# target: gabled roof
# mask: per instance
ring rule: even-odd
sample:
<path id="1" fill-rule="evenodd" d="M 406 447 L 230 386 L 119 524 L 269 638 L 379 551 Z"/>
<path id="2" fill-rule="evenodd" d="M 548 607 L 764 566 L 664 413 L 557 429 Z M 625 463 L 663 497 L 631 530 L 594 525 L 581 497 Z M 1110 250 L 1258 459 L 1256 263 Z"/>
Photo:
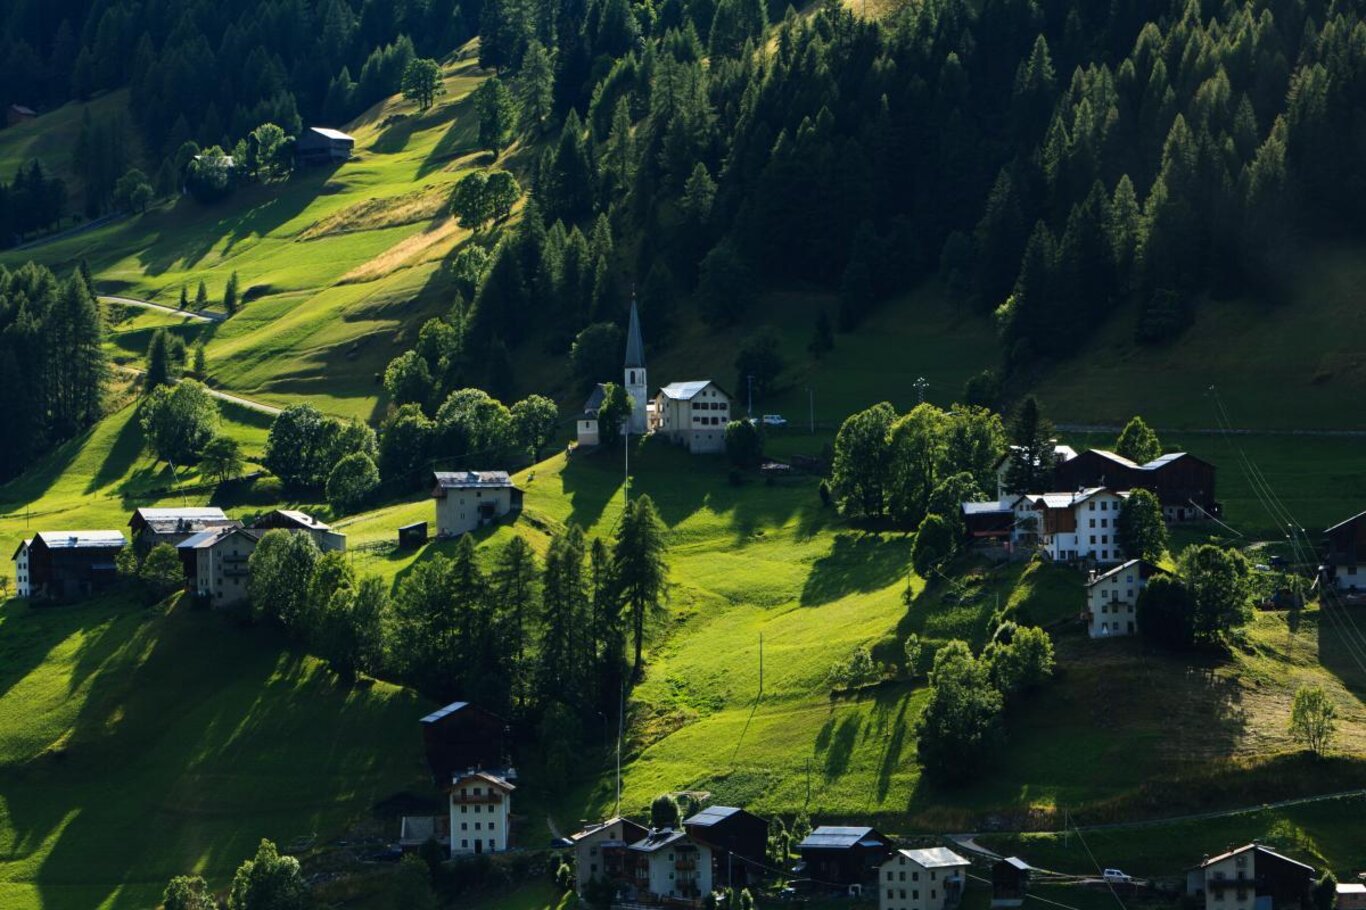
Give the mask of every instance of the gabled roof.
<path id="1" fill-rule="evenodd" d="M 1032 868 L 1021 858 L 1012 856 L 1004 858 L 1000 861 L 1020 871 L 1032 871 Z"/>
<path id="2" fill-rule="evenodd" d="M 278 515 L 302 528 L 310 530 L 330 530 L 330 526 L 305 512 L 298 510 L 280 509 L 268 514 Z"/>
<path id="3" fill-rule="evenodd" d="M 178 549 L 204 549 L 211 548 L 234 534 L 240 533 L 254 542 L 259 540 L 259 536 L 255 533 L 239 527 L 231 526 L 220 526 L 202 530 L 176 545 Z"/>
<path id="4" fill-rule="evenodd" d="M 1101 449 L 1090 449 L 1090 453 L 1112 462 L 1122 467 L 1130 469 L 1140 469 L 1140 465 L 1133 461 L 1112 451 Z"/>
<path id="5" fill-rule="evenodd" d="M 712 825 L 745 811 L 737 807 L 715 806 L 710 806 L 694 814 L 682 822 L 686 826 L 697 826 L 706 827 Z"/>
<path id="6" fill-rule="evenodd" d="M 501 776 L 485 771 L 453 772 L 452 781 L 452 787 L 471 781 L 477 782 L 482 781 L 494 787 L 510 792 L 516 789 L 516 786 Z"/>
<path id="7" fill-rule="evenodd" d="M 644 837 L 648 832 L 647 828 L 621 816 L 615 816 L 600 822 L 586 825 L 582 830 L 569 835 L 569 840 L 576 843 L 595 836 L 620 823 L 625 834 L 629 835 L 638 834 Z M 623 843 L 630 843 L 630 841 L 623 841 Z"/>
<path id="8" fill-rule="evenodd" d="M 1093 578 L 1086 583 L 1086 587 L 1091 587 L 1100 582 L 1125 571 L 1138 564 L 1147 569 L 1150 574 L 1164 572 L 1161 567 L 1149 561 L 1135 558 L 1127 561 Z"/>
<path id="9" fill-rule="evenodd" d="M 1359 521 L 1366 519 L 1366 511 L 1363 511 L 1337 524 L 1326 529 L 1325 533 L 1331 533 L 1347 527 L 1354 524 Z"/>
<path id="10" fill-rule="evenodd" d="M 429 724 L 438 721 L 467 707 L 470 703 L 463 701 L 457 701 L 446 705 L 421 718 L 419 722 L 423 724 Z"/>
<path id="11" fill-rule="evenodd" d="M 1205 868 L 1213 864 L 1248 851 L 1255 851 L 1269 855 L 1283 861 L 1300 867 L 1312 873 L 1313 867 L 1289 858 L 1261 844 L 1251 843 L 1241 847 L 1230 850 L 1216 856 L 1210 857 L 1201 862 L 1197 868 Z"/>
<path id="12" fill-rule="evenodd" d="M 1024 494 L 1015 500 L 1015 504 L 1026 499 L 1036 506 L 1041 503 L 1048 509 L 1059 509 L 1068 508 L 1082 503 L 1103 492 L 1108 492 L 1120 498 L 1128 498 L 1128 491 L 1117 491 L 1104 486 L 1084 488 L 1074 492 L 1056 492 Z"/>
<path id="13" fill-rule="evenodd" d="M 880 835 L 872 827 L 828 826 L 820 826 L 815 829 L 798 845 L 798 849 L 848 849 L 861 845 L 879 845 L 884 843 Z"/>
<path id="14" fill-rule="evenodd" d="M 30 547 L 32 539 L 23 539 L 14 552 L 11 558 L 13 560 L 17 560 L 20 554 Z"/>
<path id="15" fill-rule="evenodd" d="M 671 383 L 661 388 L 660 393 L 668 398 L 679 400 L 690 400 L 707 387 L 715 384 L 709 380 L 693 380 Z M 718 391 L 725 392 L 717 386 Z"/>
<path id="16" fill-rule="evenodd" d="M 966 515 L 991 514 L 999 513 L 1002 514 L 1007 514 L 1012 511 L 1010 507 L 1003 506 L 997 501 L 989 502 L 965 502 L 961 503 L 962 512 Z"/>
<path id="17" fill-rule="evenodd" d="M 686 832 L 680 829 L 662 828 L 664 829 L 651 829 L 644 838 L 630 845 L 628 849 L 639 852 L 652 853 L 662 848 L 679 842 L 688 839 Z"/>
<path id="18" fill-rule="evenodd" d="M 75 531 L 53 531 L 37 533 L 32 540 L 41 541 L 47 549 L 97 549 L 122 548 L 126 542 L 122 531 L 106 530 L 77 530 Z"/>
<path id="19" fill-rule="evenodd" d="M 641 368 L 645 367 L 644 347 L 636 302 L 633 298 L 631 305 L 624 363 L 625 368 Z"/>
<path id="20" fill-rule="evenodd" d="M 972 863 L 946 847 L 935 847 L 920 849 L 901 849 L 896 852 L 926 869 L 937 868 L 968 866 Z"/>
<path id="21" fill-rule="evenodd" d="M 583 405 L 583 416 L 586 417 L 596 418 L 605 398 L 606 390 L 604 383 L 597 383 Z"/>
<path id="22" fill-rule="evenodd" d="M 10 110 L 22 116 L 36 116 L 36 112 L 32 109 L 26 106 L 16 103 L 10 105 Z"/>
<path id="23" fill-rule="evenodd" d="M 458 489 L 486 489 L 509 488 L 513 486 L 507 471 L 478 471 L 434 472 L 434 480 L 439 490 Z"/>
<path id="24" fill-rule="evenodd" d="M 192 507 L 190 508 L 140 508 L 135 511 L 129 523 L 129 527 L 136 527 L 139 522 L 158 534 L 197 532 L 213 525 L 223 525 L 231 521 L 220 507 Z"/>
<path id="25" fill-rule="evenodd" d="M 316 133 L 328 139 L 350 141 L 354 142 L 354 138 L 348 134 L 338 130 L 330 128 L 313 126 L 308 128 L 309 132 Z"/>

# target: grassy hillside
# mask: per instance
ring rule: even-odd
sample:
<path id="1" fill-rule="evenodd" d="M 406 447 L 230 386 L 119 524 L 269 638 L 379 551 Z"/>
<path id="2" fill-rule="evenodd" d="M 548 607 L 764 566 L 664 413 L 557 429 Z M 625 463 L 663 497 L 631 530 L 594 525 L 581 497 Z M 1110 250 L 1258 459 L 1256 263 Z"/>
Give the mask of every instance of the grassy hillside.
<path id="1" fill-rule="evenodd" d="M 345 689 L 317 661 L 294 654 L 265 629 L 237 629 L 219 615 L 176 609 L 166 612 L 107 600 L 78 607 L 36 611 L 15 601 L 0 609 L 0 824 L 0 907 L 87 910 L 94 907 L 145 908 L 154 904 L 170 875 L 198 871 L 222 886 L 263 835 L 287 842 L 316 832 L 333 833 L 366 814 L 373 803 L 422 780 L 423 768 L 415 721 L 425 707 L 419 698 L 391 686 Z"/>
<path id="2" fill-rule="evenodd" d="M 46 173 L 60 177 L 67 182 L 69 211 L 79 209 L 80 182 L 74 173 L 72 157 L 77 144 L 83 119 L 87 114 L 93 119 L 105 118 L 127 110 L 128 90 L 122 89 L 103 94 L 87 102 L 73 102 L 44 113 L 35 119 L 0 129 L 0 179 L 9 182 L 20 167 L 26 166 L 35 158 L 41 161 Z M 130 160 L 137 162 L 140 152 L 136 134 L 129 130 Z"/>

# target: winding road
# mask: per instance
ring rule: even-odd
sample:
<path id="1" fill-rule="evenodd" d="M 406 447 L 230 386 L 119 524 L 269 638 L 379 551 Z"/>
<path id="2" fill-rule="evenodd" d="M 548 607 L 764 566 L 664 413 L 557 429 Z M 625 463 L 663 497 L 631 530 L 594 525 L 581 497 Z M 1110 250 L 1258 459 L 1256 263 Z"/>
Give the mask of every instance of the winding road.
<path id="1" fill-rule="evenodd" d="M 227 318 L 224 314 L 201 311 L 185 310 L 136 298 L 122 296 L 101 294 L 96 296 L 100 301 L 125 306 L 150 310 L 183 317 L 195 321 L 210 323 L 221 323 Z"/>
<path id="2" fill-rule="evenodd" d="M 281 408 L 204 386 L 210 396 L 216 399 L 241 406 L 247 409 L 271 416 L 276 416 L 283 412 Z M 123 365 L 115 365 L 114 369 L 130 375 L 140 376 L 145 375 L 145 371 L 140 369 Z"/>

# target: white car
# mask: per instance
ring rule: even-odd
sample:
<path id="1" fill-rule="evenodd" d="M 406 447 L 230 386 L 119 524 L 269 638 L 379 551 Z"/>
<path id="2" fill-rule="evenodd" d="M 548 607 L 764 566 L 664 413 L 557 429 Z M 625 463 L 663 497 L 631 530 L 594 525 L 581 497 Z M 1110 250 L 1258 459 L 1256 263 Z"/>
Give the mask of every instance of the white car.
<path id="1" fill-rule="evenodd" d="M 1103 880 L 1108 883 L 1115 883 L 1126 884 L 1132 882 L 1132 877 L 1118 869 L 1110 868 L 1104 870 L 1102 874 Z"/>
<path id="2" fill-rule="evenodd" d="M 766 414 L 761 416 L 761 422 L 764 426 L 777 427 L 783 427 L 787 425 L 787 420 L 779 414 Z"/>

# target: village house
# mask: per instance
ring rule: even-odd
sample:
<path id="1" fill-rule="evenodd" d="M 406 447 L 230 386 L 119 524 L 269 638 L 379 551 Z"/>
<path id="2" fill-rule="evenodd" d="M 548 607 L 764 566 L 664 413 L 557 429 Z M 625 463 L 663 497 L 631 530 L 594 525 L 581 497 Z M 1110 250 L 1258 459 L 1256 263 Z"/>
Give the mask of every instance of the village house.
<path id="1" fill-rule="evenodd" d="M 511 795 L 516 787 L 505 777 L 488 771 L 472 770 L 452 776 L 449 795 L 450 815 L 449 822 L 450 856 L 503 852 L 510 847 Z"/>
<path id="2" fill-rule="evenodd" d="M 1120 490 L 1147 489 L 1157 497 L 1162 507 L 1164 518 L 1169 524 L 1221 515 L 1221 507 L 1215 498 L 1216 469 L 1213 465 L 1185 452 L 1168 453 L 1141 465 L 1110 451 L 1093 448 L 1059 464 L 1055 472 L 1054 489 L 1067 490 L 1101 486 Z"/>
<path id="3" fill-rule="evenodd" d="M 16 103 L 9 105 L 6 111 L 6 122 L 7 126 L 13 126 L 33 120 L 37 117 L 36 112 L 29 107 Z"/>
<path id="4" fill-rule="evenodd" d="M 29 552 L 32 543 L 32 539 L 24 539 L 11 558 L 15 564 L 16 580 L 16 596 L 23 598 L 30 597 L 31 590 L 29 576 Z"/>
<path id="5" fill-rule="evenodd" d="M 1323 581 L 1346 593 L 1366 592 L 1366 510 L 1324 531 L 1327 542 L 1324 556 Z"/>
<path id="6" fill-rule="evenodd" d="M 296 164 L 301 167 L 333 164 L 345 162 L 351 158 L 355 143 L 354 137 L 338 130 L 322 127 L 308 127 L 297 137 L 294 149 Z"/>
<path id="7" fill-rule="evenodd" d="M 606 395 L 606 388 L 604 383 L 597 383 L 584 404 L 582 412 L 576 420 L 576 437 L 577 445 L 585 448 L 594 447 L 600 444 L 601 439 L 598 415 Z"/>
<path id="8" fill-rule="evenodd" d="M 451 780 L 453 775 L 468 768 L 485 769 L 505 769 L 508 764 L 507 723 L 491 712 L 465 701 L 456 701 L 425 715 L 420 721 L 426 758 L 435 783 L 440 787 Z"/>
<path id="9" fill-rule="evenodd" d="M 712 454 L 724 452 L 726 427 L 730 421 L 731 398 L 725 391 L 708 379 L 671 383 L 661 389 L 654 402 L 654 432 L 685 448 L 692 454 Z"/>
<path id="10" fill-rule="evenodd" d="M 890 855 L 880 866 L 879 879 L 879 910 L 948 910 L 958 905 L 963 893 L 970 862 L 947 848 L 937 847 L 925 849 L 901 849 Z"/>
<path id="11" fill-rule="evenodd" d="M 1136 616 L 1136 603 L 1149 578 L 1163 570 L 1154 564 L 1143 559 L 1131 559 L 1103 573 L 1091 572 L 1086 584 L 1087 602 L 1086 620 L 1089 636 L 1094 639 L 1130 635 L 1137 633 Z"/>
<path id="12" fill-rule="evenodd" d="M 1093 487 L 1070 493 L 1026 494 L 1015 501 L 1012 545 L 1040 550 L 1056 562 L 1070 562 L 1086 559 L 1102 565 L 1121 563 L 1125 557 L 1118 535 L 1118 517 L 1121 504 L 1128 494 L 1103 487 Z"/>
<path id="13" fill-rule="evenodd" d="M 269 512 L 257 519 L 251 526 L 253 530 L 264 531 L 274 529 L 281 529 L 293 532 L 308 533 L 323 552 L 344 552 L 346 548 L 346 535 L 334 530 L 327 524 L 304 512 L 297 510 L 280 509 Z"/>
<path id="14" fill-rule="evenodd" d="M 524 493 L 513 484 L 506 471 L 435 472 L 432 496 L 436 499 L 436 519 L 438 537 L 457 536 L 493 522 L 507 514 L 520 511 Z"/>
<path id="15" fill-rule="evenodd" d="M 838 826 L 820 826 L 813 830 L 796 848 L 802 860 L 799 869 L 802 875 L 825 885 L 861 885 L 873 880 L 879 867 L 891 851 L 890 842 L 872 827 Z"/>
<path id="16" fill-rule="evenodd" d="M 659 829 L 651 829 L 645 837 L 628 846 L 627 851 L 634 862 L 634 887 L 637 893 L 648 895 L 655 899 L 698 904 L 713 890 L 712 868 L 713 862 L 711 849 L 692 838 L 684 831 L 666 827 Z"/>
<path id="17" fill-rule="evenodd" d="M 589 825 L 568 838 L 575 856 L 576 891 L 582 895 L 591 881 L 629 881 L 633 879 L 633 859 L 627 855 L 627 847 L 647 837 L 650 831 L 645 827 L 623 817 L 614 817 L 603 822 Z"/>
<path id="18" fill-rule="evenodd" d="M 1336 910 L 1366 910 L 1366 883 L 1356 882 L 1354 883 L 1338 883 L 1335 890 L 1336 894 Z"/>
<path id="19" fill-rule="evenodd" d="M 768 821 L 738 807 L 710 806 L 684 820 L 683 827 L 691 838 L 711 848 L 714 863 L 713 880 L 724 887 L 741 887 L 760 877 L 765 864 L 768 835 Z"/>
<path id="20" fill-rule="evenodd" d="M 997 490 L 997 502 L 1007 509 L 1017 497 L 1031 491 L 1011 489 L 1007 479 L 1013 461 L 1019 457 L 1020 447 L 1012 445 L 1003 456 L 998 459 L 994 467 Z M 1077 453 L 1072 447 L 1054 442 L 1053 450 L 1055 471 L 1058 466 L 1078 457 Z"/>
<path id="21" fill-rule="evenodd" d="M 1260 844 L 1252 843 L 1206 859 L 1187 873 L 1187 895 L 1203 899 L 1205 910 L 1299 910 L 1310 907 L 1314 872 L 1312 867 L 1288 858 Z"/>
<path id="22" fill-rule="evenodd" d="M 133 514 L 129 522 L 133 545 L 140 555 L 144 555 L 159 543 L 168 543 L 174 546 L 194 535 L 211 528 L 232 526 L 241 528 L 241 523 L 227 517 L 221 508 L 214 507 L 181 508 L 139 508 Z"/>
<path id="23" fill-rule="evenodd" d="M 223 526 L 208 529 L 191 536 L 177 545 L 191 591 L 203 602 L 215 608 L 227 608 L 244 602 L 248 599 L 249 571 L 249 560 L 263 532 L 230 526 Z"/>
<path id="24" fill-rule="evenodd" d="M 25 555 L 28 596 L 34 600 L 66 601 L 90 596 L 106 589 L 118 580 L 115 559 L 126 543 L 123 532 L 110 530 L 65 531 L 39 532 L 29 541 Z"/>
<path id="25" fill-rule="evenodd" d="M 996 500 L 988 502 L 965 502 L 961 504 L 961 513 L 966 536 L 971 543 L 978 547 L 1009 547 L 1016 518 L 1014 506 L 1019 497 L 1030 491 L 1012 489 L 1007 479 L 1013 460 L 1019 456 L 1019 446 L 1011 446 L 1007 453 L 998 459 L 994 467 L 996 482 Z M 1055 443 L 1053 450 L 1055 465 L 1077 457 L 1075 450 L 1068 446 Z"/>

